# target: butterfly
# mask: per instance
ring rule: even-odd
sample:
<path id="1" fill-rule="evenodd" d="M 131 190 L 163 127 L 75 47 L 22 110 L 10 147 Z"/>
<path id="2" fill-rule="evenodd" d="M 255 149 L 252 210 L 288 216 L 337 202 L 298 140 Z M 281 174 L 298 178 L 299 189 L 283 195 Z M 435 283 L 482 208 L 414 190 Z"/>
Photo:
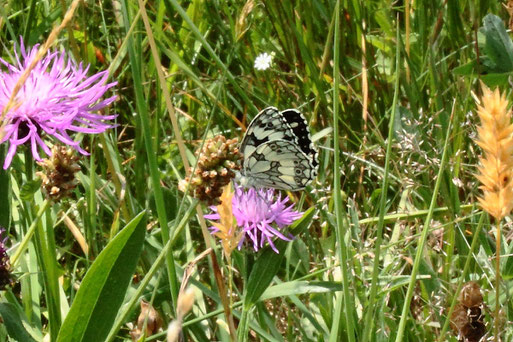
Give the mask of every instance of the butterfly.
<path id="1" fill-rule="evenodd" d="M 262 110 L 250 123 L 240 145 L 240 151 L 243 156 L 242 168 L 236 179 L 242 186 L 260 188 L 264 187 L 284 190 L 297 191 L 305 188 L 317 175 L 318 162 L 317 158 L 318 154 L 312 142 L 308 125 L 305 119 L 297 109 L 288 109 L 281 111 L 274 107 L 269 107 Z"/>

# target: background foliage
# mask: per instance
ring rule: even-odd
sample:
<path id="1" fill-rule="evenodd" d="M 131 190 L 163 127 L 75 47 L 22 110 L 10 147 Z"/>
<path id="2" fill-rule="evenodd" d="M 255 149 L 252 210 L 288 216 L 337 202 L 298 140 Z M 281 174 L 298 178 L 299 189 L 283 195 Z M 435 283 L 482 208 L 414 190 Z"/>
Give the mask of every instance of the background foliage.
<path id="1" fill-rule="evenodd" d="M 13 268 L 18 284 L 2 292 L 0 311 L 5 325 L 0 326 L 1 340 L 40 340 L 49 333 L 51 341 L 85 340 L 98 333 L 94 340 L 130 340 L 128 324 L 137 320 L 140 298 L 151 302 L 166 324 L 176 316 L 175 308 L 184 268 L 211 244 L 231 295 L 236 326 L 245 314 L 248 331 L 239 327 L 240 340 L 299 341 L 413 341 L 458 340 L 453 333 L 445 334 L 448 308 L 456 295 L 457 282 L 477 281 L 484 296 L 483 313 L 488 338 L 492 333 L 496 289 L 492 258 L 496 250 L 490 220 L 477 208 L 478 185 L 474 177 L 479 150 L 473 141 L 476 121 L 475 100 L 480 93 L 479 80 L 501 88 L 511 98 L 510 75 L 513 70 L 513 44 L 504 29 L 512 24 L 507 1 L 339 1 L 235 1 L 175 0 L 147 1 L 143 13 L 137 1 L 115 1 L 83 1 L 53 48 L 69 50 L 76 60 L 90 65 L 90 73 L 109 68 L 118 99 L 108 112 L 118 114 L 118 127 L 100 136 L 80 136 L 92 155 L 81 160 L 80 184 L 72 199 L 48 207 L 33 181 L 35 165 L 19 153 L 9 170 L 0 172 L 0 225 L 8 229 L 11 256 L 31 229 L 36 233 Z M 177 184 L 186 172 L 170 117 L 175 114 L 189 164 L 195 165 L 194 152 L 205 138 L 221 133 L 230 138 L 240 137 L 246 124 L 261 109 L 271 105 L 281 109 L 298 107 L 308 120 L 321 155 L 319 178 L 304 191 L 291 196 L 302 211 L 312 208 L 292 231 L 298 238 L 282 247 L 279 255 L 245 249 L 234 253 L 232 265 L 227 265 L 215 240 L 202 233 L 194 202 L 178 191 Z M 0 11 L 0 55 L 10 61 L 21 37 L 28 46 L 44 42 L 53 26 L 61 22 L 69 1 L 5 1 Z M 184 338 L 193 341 L 230 340 L 212 258 L 198 260 L 191 282 L 195 290 L 195 307 L 184 320 Z M 513 270 L 510 220 L 503 226 L 501 309 L 501 330 L 505 341 L 513 338 L 511 288 Z M 73 302 L 84 301 L 93 323 L 106 325 L 100 330 L 86 320 L 78 320 L 81 329 L 70 327 L 68 321 L 76 320 Z M 253 68 L 254 59 L 264 51 L 274 56 L 272 67 L 262 72 Z M 411 282 L 413 298 L 410 305 L 407 292 L 414 261 L 420 262 L 416 282 Z M 380 261 L 373 294 L 372 284 L 377 242 L 380 247 Z M 121 305 L 117 318 L 104 312 L 116 301 Z M 86 255 L 72 229 L 77 228 L 89 248 Z M 135 269 L 134 277 L 114 284 L 111 277 L 131 274 Z M 251 279 L 267 274 L 270 283 L 255 284 Z M 427 239 L 416 258 L 424 227 Z M 163 88 L 170 94 L 173 112 L 166 103 Z M 89 298 L 76 291 L 91 285 Z M 162 332 L 145 340 L 165 339 Z M 165 84 L 159 79 L 158 70 L 165 74 Z"/>

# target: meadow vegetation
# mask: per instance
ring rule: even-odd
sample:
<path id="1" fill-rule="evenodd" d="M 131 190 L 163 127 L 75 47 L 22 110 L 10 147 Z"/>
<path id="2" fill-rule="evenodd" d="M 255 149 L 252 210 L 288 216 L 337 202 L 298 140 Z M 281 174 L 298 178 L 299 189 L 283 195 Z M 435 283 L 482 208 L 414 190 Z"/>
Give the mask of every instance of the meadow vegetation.
<path id="1" fill-rule="evenodd" d="M 26 1 L 4 0 L 0 12 L 0 104 L 1 114 L 0 139 L 10 132 L 25 136 L 30 128 L 53 152 L 53 158 L 38 163 L 30 146 L 36 146 L 41 158 L 50 158 L 38 142 L 7 140 L 0 145 L 0 165 L 10 164 L 0 171 L 0 277 L 0 341 L 308 341 L 513 341 L 513 235 L 510 212 L 513 207 L 513 128 L 509 110 L 512 97 L 513 44 L 509 30 L 513 27 L 512 1 L 356 1 L 202 0 Z M 229 184 L 233 174 L 223 169 L 240 161 L 233 138 L 241 139 L 249 122 L 264 107 L 297 108 L 308 122 L 318 153 L 318 177 L 302 191 L 282 192 L 281 201 L 288 195 L 289 219 L 302 211 L 301 217 L 282 231 L 291 241 L 279 238 L 256 249 L 249 239 L 241 247 L 229 193 L 222 194 L 223 204 L 196 195 L 186 187 L 195 179 L 204 179 L 211 161 L 196 151 L 223 152 L 223 166 L 215 171 Z M 24 57 L 20 43 L 28 50 L 35 46 L 64 53 L 88 69 L 87 78 L 105 71 L 105 83 L 91 91 L 75 90 L 85 104 L 101 104 L 91 112 L 105 119 L 82 116 L 91 128 L 68 131 L 77 145 L 38 122 L 32 128 L 24 115 L 40 105 L 42 92 L 24 92 L 42 85 L 30 83 L 37 67 L 17 92 L 25 97 L 9 99 L 20 74 L 8 67 Z M 9 113 L 24 108 L 22 102 L 30 104 L 15 128 Z M 64 106 L 62 111 L 72 116 L 76 113 Z M 266 198 L 262 191 L 251 200 Z M 55 108 L 55 101 L 40 108 Z M 18 76 L 7 83 L 9 73 Z"/>

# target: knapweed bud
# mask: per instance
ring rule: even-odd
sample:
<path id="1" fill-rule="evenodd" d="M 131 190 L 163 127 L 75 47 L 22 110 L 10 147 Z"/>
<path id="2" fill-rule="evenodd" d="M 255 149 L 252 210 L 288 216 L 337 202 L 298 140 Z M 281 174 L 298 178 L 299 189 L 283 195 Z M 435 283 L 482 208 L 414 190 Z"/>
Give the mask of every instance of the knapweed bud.
<path id="1" fill-rule="evenodd" d="M 240 162 L 241 156 L 238 149 L 238 143 L 237 139 L 232 139 L 228 140 L 221 134 L 216 137 L 206 140 L 202 148 L 195 153 L 198 159 L 198 163 L 192 174 L 192 169 L 188 170 L 191 174 L 179 183 L 179 190 L 185 192 L 188 186 L 190 195 L 204 202 L 208 205 L 215 205 L 220 203 L 219 198 L 221 196 L 224 186 L 228 184 L 235 175 L 235 171 L 240 170 Z"/>
<path id="2" fill-rule="evenodd" d="M 37 163 L 44 169 L 36 173 L 42 180 L 42 190 L 46 197 L 54 201 L 58 201 L 63 198 L 70 196 L 78 181 L 75 177 L 75 173 L 79 171 L 81 167 L 77 164 L 78 158 L 72 150 L 62 146 L 54 146 L 52 149 L 52 155 L 50 159 L 44 159 Z"/>

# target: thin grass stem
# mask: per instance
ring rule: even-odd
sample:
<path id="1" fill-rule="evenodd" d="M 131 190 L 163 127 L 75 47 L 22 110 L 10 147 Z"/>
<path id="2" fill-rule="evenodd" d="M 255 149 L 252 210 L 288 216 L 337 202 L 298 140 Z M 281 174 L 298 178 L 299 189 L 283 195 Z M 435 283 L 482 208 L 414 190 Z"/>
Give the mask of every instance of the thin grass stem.
<path id="1" fill-rule="evenodd" d="M 348 270 L 348 253 L 345 240 L 349 228 L 341 196 L 340 154 L 339 125 L 340 73 L 339 67 L 340 59 L 340 0 L 338 0 L 335 7 L 334 42 L 334 60 L 333 77 L 334 81 L 333 92 L 333 119 L 334 137 L 333 144 L 334 148 L 333 171 L 334 175 L 333 179 L 334 199 L 336 222 L 336 235 L 342 280 L 344 306 L 341 304 L 342 296 L 338 296 L 332 328 L 329 341 L 338 341 L 338 337 L 340 329 L 340 318 L 342 314 L 342 308 L 344 312 L 346 336 L 345 340 L 352 342 L 355 341 L 354 314 L 354 307 L 352 298 L 349 289 L 352 288 L 350 280 L 351 276 Z M 352 241 L 349 237 L 348 241 Z"/>
<path id="2" fill-rule="evenodd" d="M 407 319 L 409 315 L 411 301 L 413 294 L 413 290 L 415 286 L 417 274 L 419 270 L 420 265 L 431 224 L 431 222 L 436 204 L 441 183 L 447 160 L 448 149 L 452 128 L 452 122 L 454 114 L 455 104 L 453 104 L 452 112 L 449 121 L 446 134 L 440 165 L 432 195 L 428 213 L 425 220 L 421 236 L 418 245 L 407 291 L 404 301 L 402 312 L 395 341 L 398 342 L 402 341 Z"/>
<path id="3" fill-rule="evenodd" d="M 392 152 L 393 132 L 396 113 L 399 90 L 400 70 L 400 35 L 399 20 L 397 20 L 396 29 L 396 61 L 395 59 L 396 73 L 394 91 L 391 114 L 389 121 L 389 125 L 388 138 L 385 159 L 385 167 L 384 171 L 380 197 L 379 217 L 377 225 L 376 238 L 374 252 L 374 263 L 372 273 L 371 285 L 368 299 L 366 303 L 366 310 L 364 318 L 364 329 L 362 341 L 364 342 L 369 341 L 373 327 L 373 319 L 377 293 L 380 262 L 381 247 L 383 239 L 383 230 L 386 211 L 385 207 L 386 203 L 389 178 L 390 160 Z"/>
<path id="4" fill-rule="evenodd" d="M 36 216 L 34 220 L 31 224 L 28 230 L 20 244 L 13 255 L 11 259 L 11 264 L 13 268 L 15 268 L 22 254 L 26 249 L 30 240 L 33 235 L 42 216 L 50 205 L 52 203 L 46 199 L 42 204 L 38 211 Z"/>
<path id="5" fill-rule="evenodd" d="M 479 222 L 474 234 L 470 248 L 465 263 L 462 273 L 458 281 L 456 289 L 451 304 L 447 313 L 446 319 L 443 326 L 439 336 L 438 341 L 441 342 L 445 341 L 445 336 L 449 327 L 452 314 L 454 310 L 456 303 L 458 300 L 458 296 L 462 289 L 464 280 L 467 275 L 470 265 L 471 261 L 475 259 L 472 258 L 474 252 L 477 247 L 479 239 L 479 235 L 483 226 L 486 213 L 483 211 L 481 214 Z"/>
<path id="6" fill-rule="evenodd" d="M 495 282 L 495 299 L 494 322 L 494 338 L 495 342 L 500 342 L 500 327 L 501 323 L 500 316 L 500 285 L 501 279 L 500 264 L 501 242 L 501 230 L 502 220 L 497 222 L 496 223 L 496 240 L 495 263 L 495 271 L 496 275 Z"/>

